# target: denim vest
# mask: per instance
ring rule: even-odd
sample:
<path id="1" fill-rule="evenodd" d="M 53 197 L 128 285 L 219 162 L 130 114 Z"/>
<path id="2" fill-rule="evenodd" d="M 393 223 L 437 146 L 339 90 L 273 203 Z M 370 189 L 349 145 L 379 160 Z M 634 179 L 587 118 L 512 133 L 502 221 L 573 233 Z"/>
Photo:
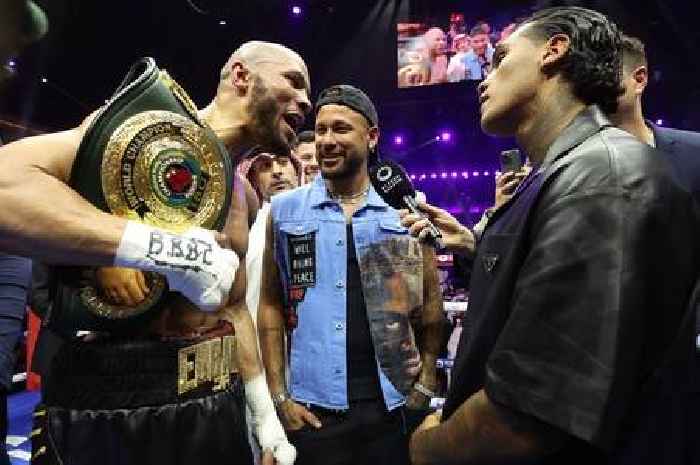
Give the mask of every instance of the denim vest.
<path id="1" fill-rule="evenodd" d="M 340 204 L 329 197 L 323 178 L 319 176 L 308 185 L 273 197 L 271 210 L 275 245 L 275 255 L 286 300 L 290 284 L 289 241 L 308 234 L 314 238 L 315 258 L 315 285 L 306 289 L 305 297 L 297 308 L 298 324 L 291 334 L 289 391 L 294 400 L 333 409 L 348 409 L 346 339 L 346 295 L 347 254 L 346 221 Z M 381 388 L 386 406 L 389 410 L 402 405 L 415 379 L 406 372 L 405 363 L 418 352 L 410 320 L 420 319 L 423 305 L 423 262 L 421 246 L 400 223 L 398 212 L 383 201 L 371 187 L 366 202 L 353 216 L 353 234 L 370 329 L 375 350 Z"/>

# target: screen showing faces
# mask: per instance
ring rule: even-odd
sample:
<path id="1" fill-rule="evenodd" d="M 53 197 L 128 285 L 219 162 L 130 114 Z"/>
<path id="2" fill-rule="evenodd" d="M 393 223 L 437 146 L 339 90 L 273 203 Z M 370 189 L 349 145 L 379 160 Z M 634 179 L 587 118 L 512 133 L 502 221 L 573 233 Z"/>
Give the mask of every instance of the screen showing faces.
<path id="1" fill-rule="evenodd" d="M 513 22 L 498 30 L 494 30 L 487 21 L 479 20 L 468 21 L 463 13 L 452 13 L 441 22 L 427 21 L 397 23 L 398 41 L 398 62 L 397 79 L 399 88 L 431 85 L 469 80 L 483 80 L 491 69 L 495 44 L 509 35 L 516 28 Z"/>

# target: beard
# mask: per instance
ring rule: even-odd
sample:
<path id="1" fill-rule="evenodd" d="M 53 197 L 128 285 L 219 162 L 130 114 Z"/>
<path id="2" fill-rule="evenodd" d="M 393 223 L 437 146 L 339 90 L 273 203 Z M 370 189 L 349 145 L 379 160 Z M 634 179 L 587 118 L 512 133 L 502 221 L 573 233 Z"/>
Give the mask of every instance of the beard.
<path id="1" fill-rule="evenodd" d="M 279 126 L 277 122 L 279 111 L 279 104 L 263 81 L 259 76 L 254 76 L 251 96 L 250 109 L 252 118 L 251 133 L 254 144 L 261 146 L 264 151 L 279 155 L 289 156 L 291 152 L 290 144 L 281 133 Z"/>
<path id="2" fill-rule="evenodd" d="M 322 162 L 320 165 L 322 167 L 320 168 L 321 174 L 324 179 L 335 180 L 340 180 L 352 177 L 362 170 L 364 165 L 364 160 L 360 157 L 354 156 L 356 157 L 346 157 L 339 169 L 328 171 L 324 171 Z"/>

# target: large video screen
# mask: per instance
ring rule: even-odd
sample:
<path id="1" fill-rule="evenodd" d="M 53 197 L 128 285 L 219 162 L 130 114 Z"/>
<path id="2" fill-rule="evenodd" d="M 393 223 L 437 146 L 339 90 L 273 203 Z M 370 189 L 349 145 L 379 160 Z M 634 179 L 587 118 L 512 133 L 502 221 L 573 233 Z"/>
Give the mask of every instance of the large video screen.
<path id="1" fill-rule="evenodd" d="M 463 13 L 451 13 L 442 22 L 430 21 L 405 22 L 397 24 L 398 36 L 398 84 L 399 88 L 431 85 L 469 80 L 483 80 L 491 69 L 495 44 L 510 34 L 515 29 L 515 24 L 511 23 L 499 30 L 494 30 L 487 21 L 479 20 L 467 21 Z"/>

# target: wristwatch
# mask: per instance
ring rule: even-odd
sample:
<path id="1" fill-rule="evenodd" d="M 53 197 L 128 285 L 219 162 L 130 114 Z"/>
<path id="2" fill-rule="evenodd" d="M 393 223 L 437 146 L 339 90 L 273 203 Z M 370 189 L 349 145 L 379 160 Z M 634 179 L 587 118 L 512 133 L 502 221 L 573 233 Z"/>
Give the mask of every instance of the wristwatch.
<path id="1" fill-rule="evenodd" d="M 271 394 L 272 400 L 275 407 L 275 408 L 279 408 L 281 404 L 282 404 L 286 401 L 292 399 L 287 391 L 283 391 L 281 392 Z"/>

